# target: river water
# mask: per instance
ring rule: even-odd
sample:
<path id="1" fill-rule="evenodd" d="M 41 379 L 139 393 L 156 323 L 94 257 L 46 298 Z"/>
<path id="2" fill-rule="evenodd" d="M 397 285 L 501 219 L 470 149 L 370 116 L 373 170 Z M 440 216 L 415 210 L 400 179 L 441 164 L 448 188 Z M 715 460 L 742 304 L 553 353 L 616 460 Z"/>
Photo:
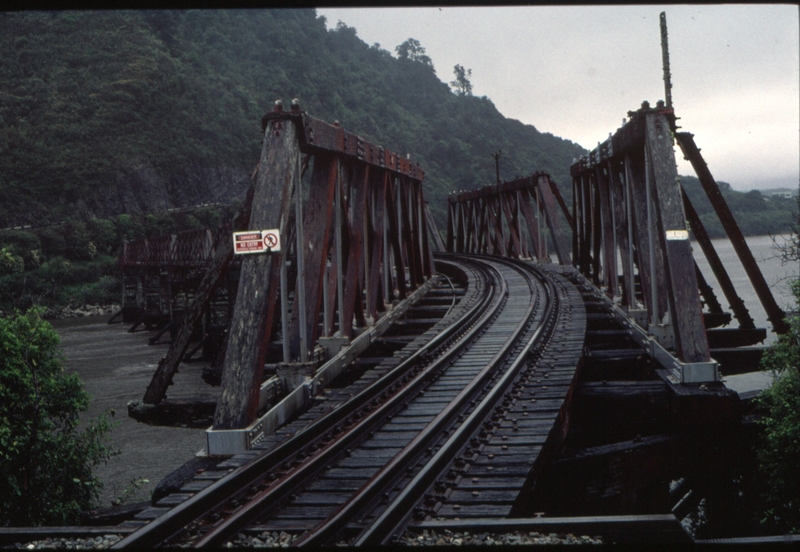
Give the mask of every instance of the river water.
<path id="1" fill-rule="evenodd" d="M 752 236 L 745 239 L 777 303 L 785 312 L 793 307 L 793 300 L 788 283 L 790 279 L 797 278 L 800 268 L 796 263 L 782 265 L 775 245 L 786 245 L 787 236 L 776 236 L 774 242 L 771 236 Z M 777 337 L 773 330 L 766 313 L 730 241 L 726 238 L 712 240 L 714 248 L 727 271 L 737 293 L 741 297 L 753 318 L 756 327 L 768 329 L 766 344 L 772 344 Z M 713 287 L 716 296 L 724 310 L 730 310 L 720 287 L 698 243 L 691 242 L 696 261 L 708 283 Z M 737 323 L 734 318 L 731 325 L 735 327 Z"/>
<path id="2" fill-rule="evenodd" d="M 110 315 L 57 320 L 52 323 L 60 337 L 65 359 L 65 370 L 79 375 L 92 399 L 89 409 L 82 418 L 86 420 L 114 410 L 116 414 L 112 420 L 118 424 L 111 432 L 111 446 L 120 453 L 94 470 L 104 485 L 99 505 L 108 508 L 116 497 L 124 496 L 128 503 L 150 500 L 150 493 L 161 479 L 194 457 L 205 446 L 204 430 L 176 427 L 158 427 L 142 424 L 127 416 L 127 401 L 141 399 L 154 373 L 159 360 L 166 353 L 167 345 L 148 346 L 149 332 L 127 333 L 128 324 L 107 324 Z M 181 395 L 214 395 L 214 390 L 201 379 L 201 363 L 184 363 L 174 378 L 175 385 L 169 389 L 168 396 L 176 398 Z M 132 479 L 145 479 L 149 482 L 136 490 L 131 484 Z"/>

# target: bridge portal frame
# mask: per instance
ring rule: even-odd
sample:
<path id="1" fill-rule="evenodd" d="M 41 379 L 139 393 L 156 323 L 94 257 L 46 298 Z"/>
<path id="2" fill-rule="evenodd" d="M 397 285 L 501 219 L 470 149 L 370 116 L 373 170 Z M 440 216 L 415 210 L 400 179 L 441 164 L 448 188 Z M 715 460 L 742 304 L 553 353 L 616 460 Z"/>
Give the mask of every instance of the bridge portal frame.
<path id="1" fill-rule="evenodd" d="M 282 250 L 242 257 L 240 278 L 223 353 L 222 391 L 217 406 L 213 430 L 218 434 L 247 427 L 274 391 L 264 392 L 261 380 L 267 346 L 280 322 L 284 359 L 281 381 L 287 392 L 302 384 L 302 375 L 348 344 L 355 337 L 391 313 L 393 306 L 431 279 L 435 269 L 428 241 L 429 224 L 422 189 L 423 170 L 410 160 L 343 129 L 338 123 L 329 124 L 306 115 L 295 100 L 287 113 L 280 102 L 262 118 L 263 146 L 260 160 L 250 179 L 254 181 L 233 223 L 233 230 L 277 228 L 281 233 Z M 230 232 L 215 244 L 213 259 L 206 260 L 206 270 L 166 356 L 161 359 L 143 399 L 144 404 L 162 403 L 195 329 L 234 256 Z M 302 178 L 310 166 L 310 178 Z"/>
<path id="2" fill-rule="evenodd" d="M 535 259 L 550 262 L 543 222 L 548 227 L 559 263 L 563 265 L 570 265 L 570 247 L 559 213 L 559 206 L 568 224 L 572 226 L 572 218 L 556 185 L 547 173 L 535 173 L 531 176 L 447 196 L 448 207 L 446 251 L 460 253 L 488 254 Z"/>
<path id="3" fill-rule="evenodd" d="M 680 383 L 719 381 L 718 363 L 712 359 L 706 326 L 720 325 L 730 320 L 694 261 L 689 240 L 689 227 L 693 231 L 740 325 L 736 335 L 751 345 L 766 337 L 766 330 L 757 328 L 733 286 L 680 182 L 675 162 L 673 146 L 676 140 L 693 165 L 738 254 L 777 332 L 786 331 L 782 324 L 783 314 L 777 306 L 738 229 L 689 133 L 676 132 L 674 110 L 660 101 L 654 109 L 645 101 L 639 110 L 628 112 L 628 119 L 619 130 L 587 155 L 572 163 L 574 228 L 573 239 L 573 263 L 585 277 L 614 301 L 649 335 L 674 380 Z M 677 358 L 667 362 L 667 350 L 676 350 Z M 704 315 L 701 297 L 711 311 Z M 617 266 L 622 266 L 622 279 L 617 272 Z"/>

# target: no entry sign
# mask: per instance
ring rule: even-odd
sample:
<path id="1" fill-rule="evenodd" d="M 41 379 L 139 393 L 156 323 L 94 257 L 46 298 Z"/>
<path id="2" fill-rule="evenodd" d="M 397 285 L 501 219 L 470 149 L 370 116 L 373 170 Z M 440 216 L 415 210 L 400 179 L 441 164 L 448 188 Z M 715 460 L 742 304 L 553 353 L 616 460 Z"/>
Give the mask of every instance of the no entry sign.
<path id="1" fill-rule="evenodd" d="M 234 254 L 246 254 L 272 252 L 280 251 L 280 236 L 278 228 L 269 230 L 255 230 L 233 233 Z"/>

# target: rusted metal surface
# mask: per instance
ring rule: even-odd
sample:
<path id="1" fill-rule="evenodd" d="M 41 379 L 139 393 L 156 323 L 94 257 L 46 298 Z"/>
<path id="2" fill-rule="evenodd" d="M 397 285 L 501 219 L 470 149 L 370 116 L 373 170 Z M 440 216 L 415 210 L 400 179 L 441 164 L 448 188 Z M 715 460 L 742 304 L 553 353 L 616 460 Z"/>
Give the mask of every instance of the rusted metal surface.
<path id="1" fill-rule="evenodd" d="M 125 282 L 123 295 L 132 320 L 138 325 L 155 311 L 166 314 L 173 337 L 171 349 L 160 364 L 144 398 L 151 405 L 161 401 L 191 341 L 212 338 L 219 347 L 208 353 L 222 361 L 218 348 L 226 357 L 248 349 L 255 355 L 252 365 L 262 365 L 277 320 L 294 321 L 285 327 L 285 363 L 310 357 L 319 337 L 349 337 L 378 318 L 395 299 L 403 299 L 433 274 L 432 252 L 429 244 L 428 213 L 422 194 L 422 168 L 394 152 L 368 142 L 335 123 L 331 125 L 306 115 L 295 102 L 288 113 L 279 105 L 261 121 L 281 135 L 291 127 L 295 134 L 289 140 L 303 158 L 303 173 L 313 160 L 314 170 L 307 192 L 299 193 L 305 186 L 298 176 L 295 190 L 278 189 L 288 200 L 308 196 L 299 212 L 307 213 L 297 225 L 293 208 L 273 221 L 252 221 L 252 213 L 269 199 L 265 196 L 252 203 L 252 189 L 245 206 L 234 225 L 239 230 L 271 224 L 281 228 L 285 254 L 266 278 L 257 278 L 256 289 L 241 293 L 266 297 L 265 317 L 248 345 L 227 346 L 230 334 L 224 333 L 237 311 L 253 298 L 233 300 L 237 286 L 221 285 L 228 266 L 234 259 L 228 238 L 232 227 L 219 228 L 216 239 L 207 228 L 125 243 L 119 260 Z M 254 417 L 251 406 L 227 408 L 219 427 L 237 427 Z M 252 178 L 270 178 L 269 151 L 265 150 Z M 232 394 L 238 396 L 259 391 L 255 381 Z M 271 174 L 278 188 L 286 187 L 287 177 Z M 274 308 L 280 293 L 283 297 L 284 315 Z M 298 257 L 295 235 L 305 244 Z M 286 272 L 285 285 L 281 286 L 278 272 Z M 295 291 L 295 300 L 290 307 L 287 297 Z M 244 262 L 258 263 L 257 256 Z M 333 322 L 338 310 L 339 325 Z"/>
<path id="2" fill-rule="evenodd" d="M 637 313 L 637 319 L 664 348 L 674 351 L 685 366 L 693 365 L 708 377 L 711 360 L 704 314 L 714 315 L 716 321 L 725 316 L 704 276 L 698 272 L 689 241 L 688 219 L 740 324 L 741 338 L 752 341 L 753 322 L 714 251 L 696 212 L 681 188 L 674 159 L 673 138 L 677 140 L 698 174 L 777 331 L 781 330 L 782 313 L 777 307 L 730 212 L 688 133 L 674 133 L 676 116 L 670 105 L 659 101 L 654 109 L 645 101 L 637 112 L 628 112 L 629 120 L 615 133 L 591 152 L 572 164 L 574 232 L 573 245 L 574 265 L 612 299 L 618 292 L 617 260 L 622 260 L 622 304 L 630 311 L 646 310 L 647 320 Z M 710 311 L 703 314 L 701 292 Z M 637 280 L 641 286 L 640 292 L 634 287 Z"/>
<path id="3" fill-rule="evenodd" d="M 265 131 L 267 123 L 272 120 L 292 120 L 298 125 L 298 136 L 301 152 L 310 154 L 331 153 L 341 156 L 351 161 L 360 161 L 399 175 L 404 175 L 419 181 L 423 180 L 424 172 L 418 164 L 414 164 L 407 158 L 383 147 L 370 143 L 359 136 L 346 130 L 336 123 L 331 124 L 309 116 L 299 109 L 294 109 L 290 112 L 276 110 L 262 116 L 262 132 Z"/>
<path id="4" fill-rule="evenodd" d="M 781 334 L 788 332 L 789 328 L 785 320 L 785 314 L 777 304 L 742 234 L 710 171 L 694 141 L 692 134 L 687 132 L 676 132 L 675 137 L 685 157 L 690 161 L 736 252 L 761 302 L 776 333 Z"/>
<path id="5" fill-rule="evenodd" d="M 448 196 L 447 251 L 463 253 L 485 253 L 518 258 L 528 258 L 532 254 L 541 260 L 548 260 L 547 243 L 542 231 L 546 223 L 560 263 L 566 265 L 570 264 L 569 251 L 569 237 L 563 227 L 559 214 L 559 204 L 563 208 L 564 202 L 548 174 L 536 173 L 530 176 Z M 568 225 L 572 225 L 572 217 L 567 217 Z"/>
<path id="6" fill-rule="evenodd" d="M 262 366 L 278 320 L 283 319 L 284 364 L 316 358 L 313 352 L 318 337 L 337 337 L 345 343 L 367 327 L 396 300 L 403 299 L 409 291 L 423 284 L 433 274 L 433 263 L 428 242 L 428 225 L 421 184 L 423 173 L 419 166 L 383 147 L 374 145 L 335 124 L 331 125 L 307 115 L 293 101 L 292 112 L 286 112 L 278 102 L 275 110 L 262 118 L 265 137 L 258 179 L 271 182 L 254 200 L 250 220 L 254 228 L 280 228 L 285 251 L 268 254 L 269 260 L 252 257 L 244 259 L 238 295 L 233 309 L 224 365 L 221 397 L 214 423 L 214 430 L 243 428 L 255 418 Z M 277 163 L 273 135 L 284 137 L 284 146 L 305 156 L 303 164 L 315 164 L 310 185 L 304 184 L 295 163 Z M 254 218 L 253 214 L 274 197 L 282 197 L 282 209 Z M 289 311 L 288 295 L 294 289 L 291 324 L 286 324 Z M 191 258 L 198 257 L 198 248 L 186 243 Z M 283 315 L 276 310 L 277 298 L 281 297 Z M 289 207 L 292 200 L 296 206 L 296 217 Z M 338 324 L 334 324 L 334 311 L 339 311 Z M 243 342 L 237 336 L 248 335 Z"/>

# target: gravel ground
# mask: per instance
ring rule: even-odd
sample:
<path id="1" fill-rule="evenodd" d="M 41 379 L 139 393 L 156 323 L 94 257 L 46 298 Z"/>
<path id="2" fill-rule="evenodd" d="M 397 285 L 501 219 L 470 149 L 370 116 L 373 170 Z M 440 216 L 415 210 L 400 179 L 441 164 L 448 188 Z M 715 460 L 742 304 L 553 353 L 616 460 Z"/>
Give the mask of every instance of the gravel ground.
<path id="1" fill-rule="evenodd" d="M 603 544 L 602 538 L 597 536 L 578 536 L 571 534 L 543 534 L 536 532 L 515 532 L 507 534 L 485 533 L 454 532 L 447 530 L 440 532 L 425 530 L 420 534 L 407 531 L 397 544 L 409 546 L 459 546 L 464 545 L 481 546 L 504 545 L 569 544 Z M 227 543 L 226 547 L 231 548 L 251 547 L 256 548 L 279 547 L 288 547 L 298 536 L 282 532 L 264 532 L 255 537 L 239 534 L 235 540 Z M 347 546 L 349 543 L 339 543 L 339 546 Z"/>
<path id="2" fill-rule="evenodd" d="M 14 548 L 25 550 L 52 550 L 59 549 L 76 550 L 103 549 L 108 548 L 121 539 L 122 535 L 103 535 L 105 536 L 92 537 L 81 539 L 48 539 L 21 544 L 18 543 Z"/>
<path id="3" fill-rule="evenodd" d="M 289 534 L 285 532 L 267 532 L 265 531 L 256 536 L 251 537 L 240 533 L 234 541 L 226 543 L 226 548 L 241 548 L 245 547 L 262 548 L 287 547 L 299 536 L 294 534 Z"/>
<path id="4" fill-rule="evenodd" d="M 479 546 L 500 545 L 570 544 L 603 544 L 602 537 L 578 536 L 571 534 L 541 534 L 537 532 L 515 532 L 507 534 L 485 533 L 454 532 L 445 529 L 442 533 L 425 530 L 420 534 L 407 531 L 398 543 L 409 546 L 443 546 L 450 545 L 454 546 L 465 545 Z"/>

